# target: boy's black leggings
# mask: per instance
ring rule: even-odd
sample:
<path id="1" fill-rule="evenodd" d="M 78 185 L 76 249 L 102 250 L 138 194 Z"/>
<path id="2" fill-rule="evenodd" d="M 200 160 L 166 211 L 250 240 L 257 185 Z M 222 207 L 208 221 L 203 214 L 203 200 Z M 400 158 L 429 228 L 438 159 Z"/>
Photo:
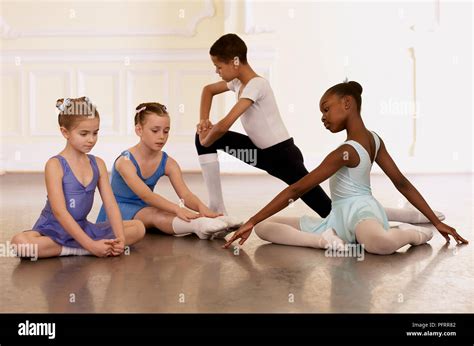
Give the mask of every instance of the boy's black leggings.
<path id="1" fill-rule="evenodd" d="M 198 133 L 195 137 L 195 143 L 198 155 L 217 153 L 217 150 L 222 150 L 232 155 L 242 161 L 265 171 L 271 175 L 280 179 L 289 185 L 294 183 L 309 173 L 304 164 L 304 160 L 301 152 L 298 147 L 294 144 L 293 138 L 284 141 L 265 149 L 258 149 L 248 136 L 235 132 L 229 131 L 209 147 L 205 147 L 200 144 Z M 306 193 L 300 198 L 312 209 L 322 217 L 326 217 L 331 212 L 331 200 L 320 186 L 318 185 Z M 255 163 L 251 160 L 256 158 Z"/>

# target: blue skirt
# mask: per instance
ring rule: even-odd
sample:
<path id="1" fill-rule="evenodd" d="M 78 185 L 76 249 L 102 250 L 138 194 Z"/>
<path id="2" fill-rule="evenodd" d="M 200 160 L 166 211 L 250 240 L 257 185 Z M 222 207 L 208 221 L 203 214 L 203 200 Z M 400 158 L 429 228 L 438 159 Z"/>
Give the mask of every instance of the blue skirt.
<path id="1" fill-rule="evenodd" d="M 376 199 L 371 195 L 351 197 L 332 202 L 332 208 L 330 214 L 324 219 L 316 217 L 306 216 L 300 217 L 300 229 L 306 232 L 321 233 L 330 228 L 334 229 L 338 236 L 346 242 L 352 244 L 356 242 L 355 229 L 358 223 L 367 219 L 373 219 L 381 223 L 385 230 L 389 230 L 389 223 L 384 209 Z"/>

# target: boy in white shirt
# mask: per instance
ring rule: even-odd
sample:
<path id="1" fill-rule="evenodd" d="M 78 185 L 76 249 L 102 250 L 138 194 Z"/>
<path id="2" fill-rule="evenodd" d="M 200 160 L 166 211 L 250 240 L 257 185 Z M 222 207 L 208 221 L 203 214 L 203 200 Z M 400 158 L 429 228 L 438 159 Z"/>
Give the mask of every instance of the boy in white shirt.
<path id="1" fill-rule="evenodd" d="M 288 184 L 292 184 L 306 175 L 308 171 L 304 165 L 302 154 L 290 136 L 281 118 L 273 92 L 267 80 L 257 75 L 248 63 L 246 58 L 247 48 L 243 40 L 234 34 L 227 34 L 218 39 L 210 49 L 211 58 L 222 81 L 205 86 L 202 93 L 200 115 L 200 122 L 197 126 L 196 145 L 203 174 L 209 195 L 209 208 L 217 212 L 226 214 L 220 180 L 220 173 L 217 150 L 225 150 L 229 153 L 244 154 L 235 156 L 248 164 L 264 170 Z M 237 102 L 226 117 L 214 125 L 209 122 L 209 115 L 213 96 L 231 90 L 237 94 Z M 331 201 L 321 187 L 317 186 L 302 197 L 303 201 L 322 217 L 327 216 L 331 209 Z M 232 125 L 239 117 L 248 136 L 229 130 Z"/>

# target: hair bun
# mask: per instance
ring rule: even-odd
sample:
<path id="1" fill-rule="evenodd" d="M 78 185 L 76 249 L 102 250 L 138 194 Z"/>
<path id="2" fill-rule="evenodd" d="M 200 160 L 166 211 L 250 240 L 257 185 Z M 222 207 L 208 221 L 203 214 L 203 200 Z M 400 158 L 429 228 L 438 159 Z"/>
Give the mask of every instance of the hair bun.
<path id="1" fill-rule="evenodd" d="M 363 89 L 362 87 L 358 82 L 354 81 L 349 81 L 348 83 L 360 96 L 362 93 Z"/>

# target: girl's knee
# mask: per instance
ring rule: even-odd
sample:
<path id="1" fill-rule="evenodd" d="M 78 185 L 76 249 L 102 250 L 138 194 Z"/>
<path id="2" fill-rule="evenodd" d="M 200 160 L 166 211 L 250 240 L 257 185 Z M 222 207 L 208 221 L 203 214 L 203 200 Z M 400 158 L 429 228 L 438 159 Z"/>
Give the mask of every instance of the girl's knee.
<path id="1" fill-rule="evenodd" d="M 388 255 L 392 254 L 397 250 L 396 245 L 392 240 L 387 237 L 381 236 L 379 237 L 375 237 L 364 243 L 363 244 L 365 250 L 370 253 L 380 255 Z"/>
<path id="2" fill-rule="evenodd" d="M 144 224 L 142 221 L 138 220 L 134 220 L 135 224 L 135 233 L 137 234 L 138 240 L 140 240 L 144 237 L 146 233 L 146 229 Z"/>
<path id="3" fill-rule="evenodd" d="M 254 227 L 255 232 L 260 239 L 268 241 L 268 236 L 267 238 L 268 230 L 268 222 L 261 222 Z"/>
<path id="4" fill-rule="evenodd" d="M 130 228 L 130 232 L 128 236 L 129 239 L 131 244 L 135 243 L 143 239 L 146 233 L 146 231 L 145 226 L 143 222 L 139 220 L 132 220 L 131 227 Z"/>
<path id="5" fill-rule="evenodd" d="M 14 235 L 11 240 L 11 244 L 20 245 L 20 244 L 24 244 L 28 243 L 28 237 L 23 233 L 19 233 L 15 235 Z"/>

